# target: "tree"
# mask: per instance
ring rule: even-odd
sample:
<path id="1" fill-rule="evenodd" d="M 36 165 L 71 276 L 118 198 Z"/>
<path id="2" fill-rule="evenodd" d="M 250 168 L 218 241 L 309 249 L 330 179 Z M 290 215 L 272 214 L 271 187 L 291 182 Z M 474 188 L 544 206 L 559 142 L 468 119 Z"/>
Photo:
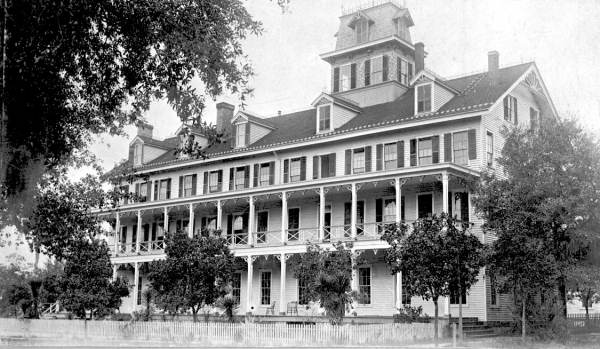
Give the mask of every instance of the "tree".
<path id="1" fill-rule="evenodd" d="M 409 294 L 423 297 L 426 300 L 432 300 L 434 305 L 435 339 L 438 340 L 439 297 L 450 296 L 451 286 L 457 286 L 459 290 L 459 299 L 463 288 L 466 292 L 476 281 L 476 277 L 483 263 L 482 256 L 483 245 L 476 237 L 468 233 L 465 225 L 459 229 L 454 219 L 445 214 L 440 214 L 429 218 L 416 220 L 412 228 L 406 223 L 388 225 L 382 237 L 390 245 L 385 254 L 385 260 L 393 274 L 401 272 L 406 284 L 406 289 Z"/>
<path id="2" fill-rule="evenodd" d="M 91 318 L 100 318 L 110 314 L 121 305 L 121 298 L 129 296 L 129 291 L 126 280 L 119 278 L 112 280 L 112 267 L 110 261 L 108 246 L 104 240 L 94 239 L 80 239 L 74 243 L 71 251 L 66 258 L 64 273 L 58 281 L 62 292 L 59 298 L 62 307 L 73 313 L 80 318 L 87 319 L 86 313 L 89 312 Z"/>
<path id="3" fill-rule="evenodd" d="M 575 295 L 580 300 L 582 305 L 585 309 L 586 319 L 589 323 L 589 308 L 593 306 L 593 304 L 600 302 L 600 268 L 589 263 L 583 263 L 574 268 L 570 276 L 570 282 L 569 287 Z"/>
<path id="4" fill-rule="evenodd" d="M 326 315 L 332 325 L 340 325 L 343 321 L 345 313 L 353 301 L 362 297 L 356 292 L 352 292 L 352 271 L 356 266 L 356 260 L 353 264 L 353 258 L 351 250 L 351 246 L 338 242 L 330 249 L 322 248 L 318 245 L 308 244 L 306 253 L 292 255 L 291 262 L 293 275 L 305 286 L 307 300 L 317 302 L 325 309 Z"/>
<path id="5" fill-rule="evenodd" d="M 505 175 L 483 174 L 476 188 L 473 203 L 476 209 L 486 220 L 483 228 L 502 238 L 502 234 L 513 234 L 518 231 L 515 241 L 510 236 L 497 246 L 535 258 L 534 265 L 543 260 L 542 267 L 556 272 L 544 276 L 553 280 L 560 297 L 561 314 L 566 315 L 566 285 L 573 266 L 583 260 L 589 251 L 587 247 L 590 237 L 597 235 L 596 227 L 600 221 L 600 145 L 573 121 L 544 118 L 537 130 L 514 128 L 503 130 L 506 141 L 497 163 Z M 548 268 L 543 264 L 552 262 L 554 267 Z M 509 246 L 510 241 L 524 246 Z M 530 245 L 530 249 L 523 248 Z"/>
<path id="6" fill-rule="evenodd" d="M 214 304 L 216 300 L 227 294 L 227 286 L 231 279 L 235 264 L 233 255 L 228 248 L 226 240 L 219 236 L 211 236 L 207 237 L 197 235 L 190 239 L 185 231 L 179 231 L 166 235 L 165 248 L 166 259 L 152 262 L 148 277 L 155 295 L 155 302 L 158 307 L 169 311 L 174 314 L 191 310 L 196 323 L 198 311 L 204 306 Z"/>

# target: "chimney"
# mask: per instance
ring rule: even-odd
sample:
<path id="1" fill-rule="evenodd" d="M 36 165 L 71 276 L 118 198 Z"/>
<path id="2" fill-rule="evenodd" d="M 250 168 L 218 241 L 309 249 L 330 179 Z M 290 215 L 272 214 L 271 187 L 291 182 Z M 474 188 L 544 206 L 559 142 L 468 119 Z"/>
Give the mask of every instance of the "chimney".
<path id="1" fill-rule="evenodd" d="M 415 75 L 424 70 L 424 57 L 425 59 L 424 43 L 420 42 L 419 42 L 414 45 L 415 49 Z"/>
<path id="2" fill-rule="evenodd" d="M 488 53 L 488 72 L 490 73 L 494 73 L 498 71 L 499 67 L 499 55 L 498 51 L 491 51 L 489 52 Z"/>
<path id="3" fill-rule="evenodd" d="M 231 122 L 233 118 L 234 110 L 234 105 L 226 102 L 221 102 L 216 104 L 217 113 L 216 117 L 217 121 L 217 131 L 225 135 L 231 135 L 232 133 L 231 131 L 232 127 Z"/>
<path id="4" fill-rule="evenodd" d="M 137 135 L 139 136 L 143 136 L 151 138 L 153 137 L 153 127 L 151 124 L 141 121 L 137 126 Z"/>

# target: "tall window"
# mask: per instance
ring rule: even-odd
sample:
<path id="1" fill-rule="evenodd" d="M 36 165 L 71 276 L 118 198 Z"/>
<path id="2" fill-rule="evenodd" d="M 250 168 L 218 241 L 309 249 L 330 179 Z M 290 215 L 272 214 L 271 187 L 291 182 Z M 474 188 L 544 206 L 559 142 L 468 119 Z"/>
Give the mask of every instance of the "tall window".
<path id="1" fill-rule="evenodd" d="M 511 95 L 507 95 L 504 99 L 503 101 L 504 107 L 504 119 L 509 122 L 517 124 L 517 99 Z"/>
<path id="2" fill-rule="evenodd" d="M 331 129 L 331 106 L 329 105 L 319 106 L 319 132 L 328 131 Z"/>
<path id="3" fill-rule="evenodd" d="M 466 165 L 468 162 L 468 136 L 466 131 L 462 132 L 458 132 L 453 134 L 453 150 L 454 162 L 457 164 Z"/>
<path id="4" fill-rule="evenodd" d="M 301 177 L 301 158 L 295 158 L 297 159 L 292 159 L 290 162 L 290 180 L 291 182 L 295 182 L 300 181 Z"/>
<path id="5" fill-rule="evenodd" d="M 271 272 L 269 271 L 262 271 L 260 275 L 261 277 L 261 285 L 260 283 L 261 291 L 261 305 L 270 305 L 271 301 Z"/>
<path id="6" fill-rule="evenodd" d="M 137 305 L 141 305 L 142 303 L 142 277 L 140 276 L 138 277 L 137 294 Z"/>
<path id="7" fill-rule="evenodd" d="M 363 173 L 365 172 L 365 149 L 363 148 L 358 148 L 353 150 L 353 159 L 352 157 L 353 165 L 353 172 L 354 174 Z"/>
<path id="8" fill-rule="evenodd" d="M 431 97 L 431 88 L 432 88 L 431 84 L 424 85 L 418 86 L 417 91 L 417 112 L 419 113 L 426 112 L 430 112 L 432 104 Z"/>
<path id="9" fill-rule="evenodd" d="M 184 197 L 188 197 L 192 196 L 193 182 L 193 175 L 186 175 L 188 176 L 184 176 L 183 181 L 184 188 L 183 189 L 183 193 Z"/>
<path id="10" fill-rule="evenodd" d="M 360 20 L 356 23 L 355 28 L 357 43 L 362 43 L 367 41 L 368 39 L 368 21 L 363 19 L 361 20 Z"/>
<path id="11" fill-rule="evenodd" d="M 244 167 L 237 167 L 235 173 L 235 189 L 243 189 L 245 188 L 246 174 L 246 168 Z"/>
<path id="12" fill-rule="evenodd" d="M 138 143 L 134 145 L 134 165 L 136 165 L 137 166 L 142 164 L 142 144 Z"/>
<path id="13" fill-rule="evenodd" d="M 211 171 L 209 175 L 209 188 L 210 192 L 215 192 L 219 191 L 220 186 L 219 179 L 219 171 Z"/>
<path id="14" fill-rule="evenodd" d="M 419 165 L 428 165 L 432 164 L 432 138 L 428 137 L 430 138 L 426 138 L 420 139 L 418 141 L 418 151 Z"/>
<path id="15" fill-rule="evenodd" d="M 241 292 L 241 273 L 232 273 L 232 296 L 235 302 L 235 304 L 240 304 Z"/>
<path id="16" fill-rule="evenodd" d="M 490 270 L 489 274 L 490 282 L 490 301 L 491 305 L 495 306 L 498 305 L 498 296 L 496 280 L 494 273 Z"/>
<path id="17" fill-rule="evenodd" d="M 140 189 L 139 191 L 140 201 L 143 202 L 147 201 L 149 196 L 148 189 L 148 182 L 143 182 L 145 183 L 140 183 L 139 187 Z"/>
<path id="18" fill-rule="evenodd" d="M 350 90 L 351 86 L 351 65 L 349 64 L 345 64 L 347 65 L 340 66 L 340 91 L 345 91 Z"/>
<path id="19" fill-rule="evenodd" d="M 371 84 L 374 84 L 379 83 L 383 81 L 383 56 L 381 56 L 371 59 L 371 75 L 370 73 L 371 79 Z"/>
<path id="20" fill-rule="evenodd" d="M 387 169 L 393 169 L 397 168 L 397 143 L 393 142 L 395 143 L 389 143 L 384 145 L 384 168 Z"/>
<path id="21" fill-rule="evenodd" d="M 412 64 L 403 59 L 398 57 L 397 59 L 398 81 L 402 84 L 408 86 L 409 83 L 412 77 Z"/>
<path id="22" fill-rule="evenodd" d="M 165 180 L 161 180 L 159 184 L 159 200 L 162 200 L 167 199 L 168 185 L 168 179 L 163 179 Z"/>
<path id="23" fill-rule="evenodd" d="M 539 126 L 539 111 L 531 107 L 530 108 L 530 128 L 533 130 L 537 129 Z"/>
<path id="24" fill-rule="evenodd" d="M 459 296 L 458 286 L 456 285 L 451 285 L 450 288 L 450 304 L 454 304 L 455 305 L 459 304 L 459 301 L 462 301 L 462 304 L 467 304 L 466 290 L 463 286 L 462 290 L 460 299 Z"/>
<path id="25" fill-rule="evenodd" d="M 487 166 L 492 166 L 493 164 L 494 147 L 493 140 L 493 135 L 491 132 L 487 132 L 486 143 L 486 158 Z"/>
<path id="26" fill-rule="evenodd" d="M 259 172 L 259 185 L 261 186 L 265 186 L 270 184 L 270 164 L 268 163 L 264 163 L 260 165 Z"/>
<path id="27" fill-rule="evenodd" d="M 246 139 L 246 129 L 247 125 L 246 123 L 242 123 L 242 124 L 237 125 L 236 136 L 236 146 L 238 147 L 242 147 L 247 145 L 245 143 Z"/>
<path id="28" fill-rule="evenodd" d="M 298 304 L 303 305 L 304 305 L 308 304 L 309 300 L 308 301 L 307 290 L 306 282 L 302 279 L 298 279 Z"/>
<path id="29" fill-rule="evenodd" d="M 402 297 L 401 302 L 402 300 L 402 305 L 410 305 L 412 296 L 411 295 L 408 291 L 407 286 L 407 282 L 405 277 L 403 273 L 402 275 L 402 280 L 401 278 L 402 286 L 401 288 L 402 292 Z"/>
<path id="30" fill-rule="evenodd" d="M 361 296 L 359 304 L 371 304 L 371 268 L 367 267 L 360 267 L 359 270 L 359 292 Z"/>
<path id="31" fill-rule="evenodd" d="M 383 222 L 395 222 L 396 218 L 396 206 L 395 199 L 384 199 L 383 216 Z"/>

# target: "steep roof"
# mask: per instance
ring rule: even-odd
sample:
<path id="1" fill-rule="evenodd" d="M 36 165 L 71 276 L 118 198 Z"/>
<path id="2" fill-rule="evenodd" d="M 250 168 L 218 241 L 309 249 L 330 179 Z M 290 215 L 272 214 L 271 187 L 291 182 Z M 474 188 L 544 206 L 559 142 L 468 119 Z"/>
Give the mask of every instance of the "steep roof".
<path id="1" fill-rule="evenodd" d="M 261 119 L 261 121 L 273 127 L 271 132 L 248 147 L 240 149 L 234 149 L 231 143 L 226 142 L 213 145 L 207 149 L 207 154 L 212 156 L 238 153 L 267 148 L 278 145 L 297 143 L 385 125 L 405 123 L 416 119 L 424 120 L 487 110 L 492 105 L 535 63 L 525 63 L 499 69 L 495 74 L 481 73 L 443 81 L 449 86 L 460 92 L 435 112 L 415 115 L 414 106 L 414 89 L 410 89 L 394 101 L 370 106 L 364 107 L 358 115 L 339 128 L 329 133 L 316 133 L 316 109 L 312 108 L 292 113 Z M 195 159 L 177 159 L 173 150 L 164 154 L 144 166 L 144 168 L 156 167 L 169 163 L 191 161 Z M 175 150 L 176 144 L 171 148 Z"/>

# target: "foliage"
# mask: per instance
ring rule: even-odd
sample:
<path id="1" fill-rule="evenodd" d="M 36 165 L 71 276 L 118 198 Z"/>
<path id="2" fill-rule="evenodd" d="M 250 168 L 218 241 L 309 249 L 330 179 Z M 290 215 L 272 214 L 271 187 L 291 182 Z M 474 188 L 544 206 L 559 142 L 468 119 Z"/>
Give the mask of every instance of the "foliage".
<path id="1" fill-rule="evenodd" d="M 110 314 L 121 305 L 121 298 L 130 295 L 126 280 L 118 278 L 112 282 L 112 271 L 108 247 L 105 241 L 96 239 L 81 239 L 72 243 L 71 250 L 66 259 L 64 273 L 58 282 L 62 291 L 59 297 L 60 305 L 80 318 L 88 319 L 85 313 L 90 312 L 90 318 L 101 318 Z"/>
<path id="2" fill-rule="evenodd" d="M 426 322 L 429 322 L 429 316 L 423 313 L 422 305 L 417 307 L 409 305 L 405 305 L 397 310 L 400 311 L 396 314 L 394 314 L 394 322 L 401 323 Z"/>
<path id="3" fill-rule="evenodd" d="M 570 276 L 570 282 L 569 287 L 572 291 L 570 293 L 572 298 L 576 298 L 580 300 L 582 305 L 585 309 L 586 315 L 586 319 L 589 319 L 589 308 L 591 307 L 596 303 L 600 303 L 600 269 L 598 266 L 588 263 L 583 262 L 574 267 Z"/>
<path id="4" fill-rule="evenodd" d="M 155 294 L 155 305 L 174 314 L 191 310 L 195 321 L 197 321 L 197 313 L 204 305 L 213 305 L 218 298 L 224 296 L 227 292 L 227 283 L 230 282 L 234 267 L 234 258 L 227 245 L 226 240 L 220 237 L 211 236 L 207 237 L 201 236 L 188 237 L 187 233 L 183 231 L 178 231 L 167 235 L 165 252 L 166 259 L 152 262 L 148 277 Z"/>
<path id="5" fill-rule="evenodd" d="M 497 162 L 504 175 L 484 174 L 474 190 L 476 194 L 472 201 L 477 211 L 487 220 L 483 228 L 495 234 L 500 238 L 494 245 L 496 273 L 503 275 L 508 284 L 519 292 L 528 292 L 536 287 L 550 287 L 546 281 L 553 282 L 560 294 L 561 313 L 565 314 L 566 284 L 574 266 L 585 258 L 589 250 L 589 238 L 594 235 L 600 219 L 600 145 L 573 121 L 565 120 L 544 119 L 539 129 L 531 130 L 516 128 L 503 131 L 507 141 Z"/>
<path id="6" fill-rule="evenodd" d="M 477 238 L 469 233 L 466 224 L 459 228 L 457 222 L 451 217 L 443 213 L 426 219 L 417 220 L 412 229 L 405 223 L 389 225 L 382 237 L 391 246 L 386 250 L 385 259 L 393 274 L 401 272 L 406 284 L 406 289 L 408 293 L 434 302 L 435 338 L 438 339 L 438 298 L 450 295 L 450 285 L 458 285 L 467 290 L 475 283 L 479 270 L 483 265 L 483 245 Z"/>
<path id="7" fill-rule="evenodd" d="M 292 255 L 291 263 L 293 275 L 298 279 L 299 283 L 303 283 L 305 287 L 307 300 L 317 302 L 324 308 L 331 324 L 338 325 L 342 323 L 345 313 L 350 307 L 352 302 L 360 297 L 357 293 L 352 291 L 352 269 L 356 267 L 349 245 L 339 242 L 334 244 L 332 250 L 308 243 L 306 253 Z"/>

